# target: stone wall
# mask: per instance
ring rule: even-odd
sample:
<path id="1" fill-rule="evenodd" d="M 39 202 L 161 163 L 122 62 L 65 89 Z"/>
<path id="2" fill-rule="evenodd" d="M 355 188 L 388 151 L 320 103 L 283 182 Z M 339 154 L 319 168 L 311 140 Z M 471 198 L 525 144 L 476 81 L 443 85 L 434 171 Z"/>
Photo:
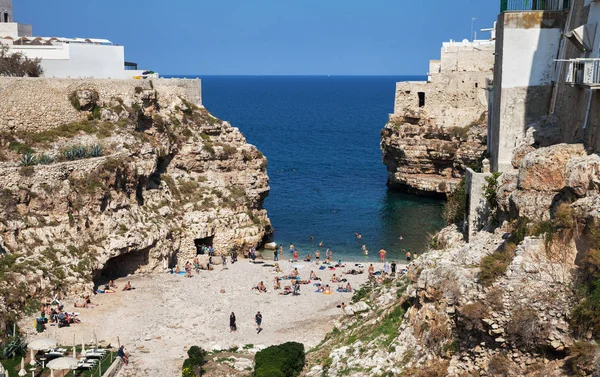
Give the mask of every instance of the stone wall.
<path id="1" fill-rule="evenodd" d="M 466 240 L 469 241 L 477 232 L 481 231 L 488 221 L 489 210 L 489 206 L 483 194 L 487 183 L 486 178 L 491 176 L 492 174 L 488 172 L 484 173 L 476 173 L 470 168 L 466 170 L 465 179 L 465 191 L 467 194 L 466 201 L 465 220 L 465 232 Z"/>
<path id="2" fill-rule="evenodd" d="M 450 74 L 433 75 L 431 82 L 403 82 L 397 83 L 393 118 L 403 117 L 408 118 L 430 119 L 436 125 L 442 127 L 463 127 L 479 120 L 483 113 L 487 112 L 487 80 L 491 77 L 491 72 L 457 72 Z M 420 95 L 424 101 L 420 101 Z"/>
<path id="3" fill-rule="evenodd" d="M 159 103 L 166 106 L 179 97 L 185 98 L 198 106 L 202 105 L 200 80 L 172 79 L 137 80 L 97 79 L 67 79 L 45 78 L 15 78 L 1 77 L 0 82 L 0 131 L 41 131 L 65 124 L 81 120 L 83 115 L 73 107 L 69 99 L 70 94 L 79 89 L 83 88 L 95 90 L 99 95 L 99 105 L 108 103 L 117 98 L 123 99 L 125 105 L 131 105 L 130 100 L 135 97 L 136 91 L 154 89 L 160 93 Z"/>

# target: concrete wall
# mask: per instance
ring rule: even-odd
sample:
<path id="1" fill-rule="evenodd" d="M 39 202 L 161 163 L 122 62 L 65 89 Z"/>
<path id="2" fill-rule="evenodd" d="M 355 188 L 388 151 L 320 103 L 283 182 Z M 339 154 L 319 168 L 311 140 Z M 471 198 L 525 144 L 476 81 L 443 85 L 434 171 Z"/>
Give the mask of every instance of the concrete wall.
<path id="1" fill-rule="evenodd" d="M 0 82 L 0 130 L 23 131 L 38 131 L 81 120 L 83 114 L 75 110 L 69 100 L 69 95 L 74 91 L 81 88 L 89 88 L 94 89 L 99 93 L 101 105 L 109 102 L 114 98 L 135 98 L 136 87 L 151 89 L 150 80 L 82 79 L 21 78 L 11 78 L 1 77 Z M 152 79 L 152 86 L 158 91 L 159 104 L 169 104 L 178 97 L 184 97 L 189 101 L 201 106 L 201 80 L 169 79 Z"/>
<path id="2" fill-rule="evenodd" d="M 556 105 L 554 112 L 558 119 L 561 141 L 569 143 L 577 143 L 582 142 L 590 149 L 595 152 L 600 152 L 600 96 L 596 90 L 590 90 L 581 86 L 572 86 L 564 82 L 566 63 L 560 72 L 556 93 Z M 600 24 L 600 3 L 587 0 L 576 0 L 569 28 L 571 30 L 588 23 L 595 23 Z M 580 51 L 570 41 L 565 42 L 563 59 L 586 58 L 600 58 L 600 26 L 596 30 L 593 50 L 587 53 Z"/>
<path id="3" fill-rule="evenodd" d="M 465 191 L 467 194 L 467 205 L 465 213 L 465 234 L 469 242 L 470 237 L 482 229 L 487 224 L 489 217 L 489 206 L 483 194 L 487 183 L 486 178 L 493 175 L 490 173 L 475 173 L 472 169 L 468 168 L 465 175 Z"/>
<path id="4" fill-rule="evenodd" d="M 124 69 L 124 46 L 111 46 L 73 43 L 69 44 L 68 43 L 51 46 L 32 46 L 28 45 L 22 46 L 15 45 L 11 46 L 11 51 L 20 52 L 31 59 L 40 58 L 45 77 L 68 78 L 66 77 L 79 78 L 93 77 L 98 78 L 128 78 L 132 75 Z"/>
<path id="5" fill-rule="evenodd" d="M 549 111 L 553 87 L 552 82 L 555 72 L 555 61 L 558 57 L 560 42 L 565 22 L 565 12 L 528 11 L 526 12 L 504 12 L 499 16 L 497 26 L 496 55 L 494 74 L 494 114 L 491 124 L 491 165 L 493 171 L 507 171 L 512 169 L 511 161 L 513 152 L 522 137 L 528 125 L 536 121 Z"/>
<path id="6" fill-rule="evenodd" d="M 494 64 L 494 59 L 495 43 L 492 41 L 477 41 L 467 42 L 445 42 L 441 50 L 441 73 L 457 72 L 488 72 Z"/>
<path id="7" fill-rule="evenodd" d="M 32 25 L 28 24 L 24 24 L 18 23 L 18 36 L 21 37 L 23 36 L 30 37 L 33 35 L 32 30 Z"/>
<path id="8" fill-rule="evenodd" d="M 32 26 L 30 25 L 15 23 L 6 23 L 0 22 L 0 37 L 7 37 L 9 36 L 15 39 L 21 36 L 25 36 L 29 37 L 32 36 Z"/>

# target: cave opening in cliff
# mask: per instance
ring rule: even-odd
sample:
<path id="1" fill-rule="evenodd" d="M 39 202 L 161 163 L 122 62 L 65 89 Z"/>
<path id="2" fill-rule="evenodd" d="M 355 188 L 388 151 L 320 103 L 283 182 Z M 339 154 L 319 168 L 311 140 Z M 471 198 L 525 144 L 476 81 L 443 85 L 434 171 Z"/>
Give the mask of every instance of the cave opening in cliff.
<path id="1" fill-rule="evenodd" d="M 104 284 L 110 280 L 121 278 L 137 272 L 140 268 L 149 264 L 149 254 L 150 248 L 139 250 L 123 254 L 109 259 L 102 270 L 97 273 L 94 282 L 96 285 L 100 285 Z"/>
<path id="2" fill-rule="evenodd" d="M 213 242 L 214 236 L 210 236 L 208 237 L 195 239 L 194 242 L 196 249 L 196 253 L 197 255 L 201 255 L 205 254 L 205 250 L 203 250 L 203 247 L 208 247 L 213 246 Z"/>

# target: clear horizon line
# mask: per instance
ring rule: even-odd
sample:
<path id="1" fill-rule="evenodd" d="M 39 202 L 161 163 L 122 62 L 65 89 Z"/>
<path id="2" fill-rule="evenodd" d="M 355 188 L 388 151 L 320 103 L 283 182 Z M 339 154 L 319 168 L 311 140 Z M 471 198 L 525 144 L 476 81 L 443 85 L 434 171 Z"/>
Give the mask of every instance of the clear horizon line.
<path id="1" fill-rule="evenodd" d="M 428 74 L 196 74 L 158 74 L 161 76 L 227 76 L 232 76 L 255 77 L 288 77 L 292 76 L 301 77 L 382 77 L 405 76 L 413 76 L 426 77 Z"/>

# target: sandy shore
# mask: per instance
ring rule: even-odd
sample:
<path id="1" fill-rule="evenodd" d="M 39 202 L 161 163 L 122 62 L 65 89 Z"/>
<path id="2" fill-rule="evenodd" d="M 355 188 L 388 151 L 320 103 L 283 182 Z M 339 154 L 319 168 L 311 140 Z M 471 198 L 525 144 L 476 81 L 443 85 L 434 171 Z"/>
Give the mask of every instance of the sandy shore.
<path id="1" fill-rule="evenodd" d="M 73 301 L 67 301 L 66 310 L 80 312 L 81 323 L 59 329 L 52 327 L 40 336 L 56 337 L 60 344 L 72 344 L 74 334 L 77 343 L 90 343 L 95 330 L 99 341 L 117 345 L 117 336 L 131 353 L 132 364 L 121 372 L 121 376 L 178 376 L 187 348 L 195 344 L 209 350 L 218 347 L 227 348 L 250 344 L 266 346 L 291 341 L 303 342 L 307 348 L 317 345 L 332 328 L 335 320 L 342 312 L 336 305 L 350 302 L 353 294 L 335 292 L 330 295 L 315 293 L 314 285 L 302 285 L 300 296 L 283 296 L 273 289 L 273 277 L 284 275 L 275 273 L 273 268 L 251 263 L 244 259 L 224 270 L 218 265 L 214 271 L 202 271 L 191 278 L 169 274 L 136 275 L 118 280 L 117 285 L 121 288 L 128 279 L 136 289 L 132 291 L 96 295 L 91 301 L 100 305 L 95 308 L 73 308 Z M 298 262 L 301 279 L 308 279 L 311 269 L 322 279 L 334 288 L 339 284 L 331 283 L 331 278 L 334 273 L 338 276 L 344 271 L 354 267 L 356 263 L 346 263 L 346 268 L 338 268 L 334 271 L 322 270 L 314 263 Z M 360 275 L 343 275 L 355 288 L 366 281 L 368 273 Z M 254 320 L 257 310 L 263 314 L 263 331 L 257 335 Z M 236 313 L 238 329 L 234 334 L 229 331 L 229 316 L 232 311 Z M 250 289 L 262 280 L 269 292 L 259 294 Z M 280 265 L 286 275 L 292 271 L 292 263 L 283 260 Z M 382 264 L 374 264 L 377 270 Z"/>

